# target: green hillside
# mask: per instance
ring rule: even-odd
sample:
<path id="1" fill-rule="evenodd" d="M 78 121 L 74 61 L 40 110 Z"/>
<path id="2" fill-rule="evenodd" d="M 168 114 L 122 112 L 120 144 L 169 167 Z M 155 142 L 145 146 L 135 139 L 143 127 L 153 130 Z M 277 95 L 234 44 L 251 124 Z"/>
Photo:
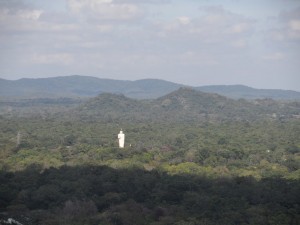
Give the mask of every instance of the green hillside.
<path id="1" fill-rule="evenodd" d="M 226 120 L 235 121 L 249 120 L 250 121 L 269 118 L 279 117 L 283 119 L 295 117 L 299 114 L 300 102 L 278 102 L 269 99 L 252 101 L 240 100 L 235 100 L 216 94 L 205 93 L 189 88 L 181 88 L 164 96 L 153 100 L 137 100 L 126 97 L 124 95 L 106 94 L 102 94 L 97 97 L 87 101 L 74 112 L 78 117 L 83 118 L 95 117 L 112 121 L 150 121 L 159 122 L 163 121 L 174 122 L 195 122 L 211 121 L 213 122 Z"/>

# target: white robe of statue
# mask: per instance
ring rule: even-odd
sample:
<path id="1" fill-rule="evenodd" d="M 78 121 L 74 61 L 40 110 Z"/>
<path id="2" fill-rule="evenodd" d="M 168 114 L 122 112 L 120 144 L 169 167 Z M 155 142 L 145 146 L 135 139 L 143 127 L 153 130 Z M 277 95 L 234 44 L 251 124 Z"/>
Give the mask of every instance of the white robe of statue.
<path id="1" fill-rule="evenodd" d="M 125 135 L 122 130 L 121 130 L 119 134 L 118 133 L 119 144 L 119 148 L 124 148 L 125 139 Z"/>

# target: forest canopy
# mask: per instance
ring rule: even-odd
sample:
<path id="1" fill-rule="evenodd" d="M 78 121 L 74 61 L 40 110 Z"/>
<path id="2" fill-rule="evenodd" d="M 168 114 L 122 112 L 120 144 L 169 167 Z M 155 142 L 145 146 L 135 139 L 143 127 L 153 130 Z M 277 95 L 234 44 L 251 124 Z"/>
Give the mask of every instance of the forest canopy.
<path id="1" fill-rule="evenodd" d="M 179 90 L 154 100 L 133 100 L 122 95 L 102 94 L 92 99 L 35 99 L 4 101 L 0 103 L 0 211 L 0 224 L 10 216 L 25 224 L 201 224 L 298 224 L 300 212 L 299 208 L 300 166 L 300 122 L 299 118 L 300 106 L 299 102 L 280 102 L 269 99 L 248 101 L 242 99 L 235 100 L 214 94 L 209 94 L 185 88 Z M 122 128 L 126 136 L 124 149 L 118 149 L 117 134 Z"/>

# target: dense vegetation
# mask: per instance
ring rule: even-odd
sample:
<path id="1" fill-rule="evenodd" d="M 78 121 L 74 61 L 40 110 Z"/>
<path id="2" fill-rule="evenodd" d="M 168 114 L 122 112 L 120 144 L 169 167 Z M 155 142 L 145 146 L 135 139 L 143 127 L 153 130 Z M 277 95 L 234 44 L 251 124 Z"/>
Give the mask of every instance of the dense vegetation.
<path id="1" fill-rule="evenodd" d="M 299 224 L 300 218 L 300 138 L 299 102 L 286 103 L 269 100 L 259 100 L 252 102 L 228 99 L 221 96 L 201 93 L 187 89 L 182 89 L 155 100 L 133 100 L 120 95 L 104 94 L 89 100 L 59 99 L 43 99 L 1 103 L 0 108 L 0 209 L 3 213 L 0 218 L 13 217 L 26 224 L 198 224 Z M 121 127 L 126 135 L 126 145 L 124 149 L 119 149 L 116 137 Z"/>
<path id="2" fill-rule="evenodd" d="M 83 166 L 52 168 L 40 172 L 41 167 L 32 166 L 23 171 L 14 173 L 0 173 L 0 178 L 3 185 L 1 189 L 1 205 L 10 204 L 7 208 L 16 219 L 28 218 L 26 224 L 126 224 L 130 225 L 135 224 L 214 224 L 266 224 L 295 225 L 299 224 L 299 182 L 295 180 L 287 180 L 280 178 L 266 178 L 258 181 L 250 177 L 220 178 L 211 178 L 186 174 L 176 175 L 169 175 L 164 172 L 155 170 L 147 171 L 136 168 L 124 169 L 113 169 L 108 167 L 90 166 Z"/>

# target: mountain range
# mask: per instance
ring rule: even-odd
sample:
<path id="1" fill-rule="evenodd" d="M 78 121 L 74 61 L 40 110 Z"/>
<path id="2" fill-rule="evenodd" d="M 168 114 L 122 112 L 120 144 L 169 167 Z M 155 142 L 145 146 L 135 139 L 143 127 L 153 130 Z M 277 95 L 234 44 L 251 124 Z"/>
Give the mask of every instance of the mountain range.
<path id="1" fill-rule="evenodd" d="M 122 94 L 128 97 L 138 99 L 155 99 L 163 96 L 182 87 L 188 87 L 185 85 L 179 84 L 167 81 L 156 79 L 146 79 L 133 81 L 123 80 L 103 79 L 94 77 L 74 75 L 72 76 L 67 76 L 48 78 L 38 78 L 34 79 L 30 78 L 24 78 L 17 80 L 10 80 L 0 79 L 0 97 L 5 98 L 47 98 L 70 97 L 94 97 L 102 93 L 107 93 Z M 237 99 L 241 98 L 250 99 L 260 99 L 267 98 L 287 100 L 300 100 L 300 92 L 288 90 L 270 89 L 257 89 L 242 85 L 211 85 L 211 86 L 189 87 L 203 92 L 212 93 L 216 93 L 231 98 Z"/>

